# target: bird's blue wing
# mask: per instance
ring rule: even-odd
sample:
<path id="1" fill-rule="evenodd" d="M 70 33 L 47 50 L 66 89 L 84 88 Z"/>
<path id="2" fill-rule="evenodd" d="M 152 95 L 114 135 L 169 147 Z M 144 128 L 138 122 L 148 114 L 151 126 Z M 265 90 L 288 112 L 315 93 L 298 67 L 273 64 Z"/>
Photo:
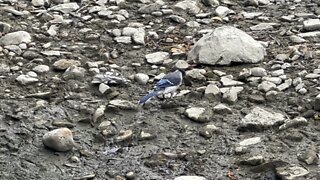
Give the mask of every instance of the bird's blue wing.
<path id="1" fill-rule="evenodd" d="M 169 87 L 175 85 L 167 79 L 161 79 L 160 82 L 159 80 L 155 86 L 156 89 L 161 89 Z"/>

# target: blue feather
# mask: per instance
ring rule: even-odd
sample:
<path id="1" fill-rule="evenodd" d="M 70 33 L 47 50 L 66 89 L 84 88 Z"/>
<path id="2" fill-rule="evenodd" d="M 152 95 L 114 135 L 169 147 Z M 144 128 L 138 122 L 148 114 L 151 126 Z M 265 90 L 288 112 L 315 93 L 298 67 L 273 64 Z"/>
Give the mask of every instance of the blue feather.
<path id="1" fill-rule="evenodd" d="M 139 100 L 139 104 L 143 104 L 153 97 L 157 95 L 158 93 L 158 91 L 153 91 L 149 93 L 143 97 Z"/>
<path id="2" fill-rule="evenodd" d="M 174 84 L 172 83 L 167 79 L 162 79 L 158 82 L 157 83 L 155 87 L 157 90 L 160 89 L 172 86 Z"/>

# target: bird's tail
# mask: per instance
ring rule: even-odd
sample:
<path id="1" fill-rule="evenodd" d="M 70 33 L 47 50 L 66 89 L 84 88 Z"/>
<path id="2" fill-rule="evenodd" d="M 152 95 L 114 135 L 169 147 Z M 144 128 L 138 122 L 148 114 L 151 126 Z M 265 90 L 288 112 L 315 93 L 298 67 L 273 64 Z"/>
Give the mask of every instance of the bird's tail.
<path id="1" fill-rule="evenodd" d="M 139 100 L 139 104 L 143 104 L 149 100 L 153 97 L 157 95 L 158 95 L 158 91 L 153 91 L 149 93 L 143 97 Z"/>

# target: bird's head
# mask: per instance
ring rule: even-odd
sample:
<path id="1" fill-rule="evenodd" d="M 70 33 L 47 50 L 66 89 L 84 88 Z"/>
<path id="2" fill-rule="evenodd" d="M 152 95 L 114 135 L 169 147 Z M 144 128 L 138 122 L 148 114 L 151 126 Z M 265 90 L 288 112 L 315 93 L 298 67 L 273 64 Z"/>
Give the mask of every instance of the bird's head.
<path id="1" fill-rule="evenodd" d="M 183 69 L 177 69 L 177 71 L 181 72 L 182 76 L 184 77 L 186 75 L 186 71 Z"/>

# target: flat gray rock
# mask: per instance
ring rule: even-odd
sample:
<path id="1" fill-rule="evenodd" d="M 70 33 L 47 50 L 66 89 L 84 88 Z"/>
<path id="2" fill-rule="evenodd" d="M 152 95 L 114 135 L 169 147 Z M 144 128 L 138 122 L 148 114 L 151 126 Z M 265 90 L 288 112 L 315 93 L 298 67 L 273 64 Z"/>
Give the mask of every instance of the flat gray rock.
<path id="1" fill-rule="evenodd" d="M 200 12 L 201 10 L 199 6 L 199 3 L 197 1 L 191 0 L 186 0 L 178 2 L 176 5 L 173 6 L 177 8 L 182 9 L 193 14 L 196 14 Z"/>
<path id="2" fill-rule="evenodd" d="M 303 23 L 303 28 L 308 31 L 319 30 L 320 28 L 320 19 L 307 19 L 309 20 L 305 20 Z"/>
<path id="3" fill-rule="evenodd" d="M 19 75 L 16 79 L 20 84 L 25 85 L 31 84 L 39 81 L 39 79 L 35 77 L 33 77 L 27 74 L 28 75 Z"/>
<path id="4" fill-rule="evenodd" d="M 239 81 L 233 80 L 226 77 L 221 77 L 221 79 L 220 80 L 224 87 L 225 86 L 232 86 L 243 85 L 244 83 Z"/>
<path id="5" fill-rule="evenodd" d="M 276 168 L 276 174 L 281 177 L 282 180 L 287 180 L 304 179 L 302 177 L 310 173 L 309 172 L 307 169 L 306 169 L 300 166 L 296 165 L 290 165 L 292 166 L 280 167 Z"/>
<path id="6" fill-rule="evenodd" d="M 9 45 L 15 45 L 23 43 L 30 43 L 32 40 L 31 36 L 28 32 L 24 31 L 19 31 L 15 32 L 9 33 L 4 36 L 0 38 L 0 45 L 6 46 Z"/>
<path id="7" fill-rule="evenodd" d="M 276 88 L 276 84 L 275 84 L 272 82 L 266 81 L 264 81 L 258 85 L 258 90 L 262 91 L 263 92 L 267 92 Z"/>
<path id="8" fill-rule="evenodd" d="M 303 38 L 305 38 L 320 37 L 320 31 L 313 31 L 311 32 L 300 33 L 296 35 Z"/>
<path id="9" fill-rule="evenodd" d="M 241 120 L 242 126 L 249 127 L 255 126 L 253 127 L 270 127 L 279 124 L 283 123 L 285 120 L 286 119 L 284 115 L 280 113 L 272 112 L 268 110 L 268 111 L 262 108 L 258 107 L 256 107 L 248 114 Z"/>
<path id="10" fill-rule="evenodd" d="M 239 143 L 240 146 L 248 146 L 260 143 L 262 141 L 261 138 L 262 137 L 252 137 L 254 138 L 250 138 L 243 140 L 240 142 Z"/>
<path id="11" fill-rule="evenodd" d="M 135 110 L 137 107 L 137 105 L 132 103 L 132 102 L 126 100 L 114 99 L 116 100 L 111 100 L 108 105 L 108 106 L 115 107 L 120 108 L 118 109 L 129 110 Z"/>
<path id="12" fill-rule="evenodd" d="M 201 64 L 214 65 L 228 65 L 233 62 L 250 63 L 257 63 L 263 60 L 266 53 L 265 48 L 257 41 L 243 31 L 234 27 L 228 26 L 223 26 L 216 29 L 212 32 L 203 36 L 192 48 L 188 55 L 188 59 L 196 62 Z"/>
<path id="13" fill-rule="evenodd" d="M 148 80 L 149 80 L 149 76 L 146 74 L 142 73 L 138 73 L 134 75 L 134 80 L 140 84 L 143 85 L 147 84 Z"/>
<path id="14" fill-rule="evenodd" d="M 85 77 L 86 69 L 82 68 L 83 67 L 78 67 L 74 65 L 71 66 L 67 69 L 66 70 L 63 75 L 63 77 L 65 80 L 74 79 L 81 79 Z"/>
<path id="15" fill-rule="evenodd" d="M 76 10 L 80 8 L 80 6 L 76 3 L 67 3 L 63 4 L 60 4 L 52 7 L 48 10 L 55 11 L 59 11 L 63 13 L 67 14 Z"/>
<path id="16" fill-rule="evenodd" d="M 207 109 L 200 107 L 191 107 L 187 109 L 186 108 L 185 114 L 187 117 L 194 121 L 199 122 L 208 122 L 212 119 L 210 119 L 212 115 L 212 112 L 208 109 Z"/>
<path id="17" fill-rule="evenodd" d="M 170 58 L 170 54 L 167 52 L 154 52 L 156 53 L 147 54 L 145 57 L 148 63 L 158 65 L 162 64 L 164 60 L 166 60 Z"/>

